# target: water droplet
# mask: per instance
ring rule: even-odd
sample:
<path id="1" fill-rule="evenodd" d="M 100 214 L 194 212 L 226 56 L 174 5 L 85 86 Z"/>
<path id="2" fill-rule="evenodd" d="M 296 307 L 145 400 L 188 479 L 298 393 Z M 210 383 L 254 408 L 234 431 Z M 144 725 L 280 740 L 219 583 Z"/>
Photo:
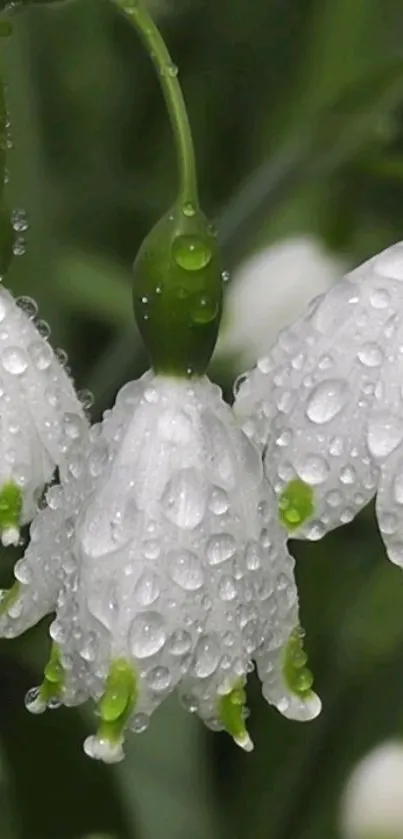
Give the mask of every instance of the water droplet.
<path id="1" fill-rule="evenodd" d="M 1 353 L 1 362 L 4 369 L 9 373 L 13 375 L 21 375 L 28 369 L 28 360 L 24 351 L 17 347 L 8 347 Z"/>
<path id="2" fill-rule="evenodd" d="M 77 392 L 78 398 L 83 407 L 85 411 L 89 410 L 94 404 L 94 397 L 92 393 L 89 389 L 82 389 Z"/>
<path id="3" fill-rule="evenodd" d="M 318 455 L 309 454 L 302 460 L 295 464 L 296 471 L 301 479 L 311 485 L 317 485 L 323 483 L 329 475 L 330 469 L 328 464 L 324 458 Z"/>
<path id="4" fill-rule="evenodd" d="M 190 591 L 195 591 L 203 585 L 204 577 L 202 565 L 197 555 L 190 551 L 182 550 L 177 553 L 172 551 L 168 556 L 168 564 L 170 576 L 175 583 L 185 590 Z"/>
<path id="5" fill-rule="evenodd" d="M 169 689 L 171 682 L 171 675 L 169 669 L 163 666 L 158 666 L 149 671 L 147 678 L 148 687 L 156 692 L 163 692 Z"/>
<path id="6" fill-rule="evenodd" d="M 363 346 L 361 350 L 358 351 L 357 356 L 360 362 L 364 365 L 368 367 L 375 367 L 379 366 L 382 362 L 384 357 L 384 353 L 377 343 L 373 342 L 369 342 Z"/>
<path id="7" fill-rule="evenodd" d="M 196 212 L 196 210 L 194 206 L 191 202 L 185 202 L 182 207 L 182 211 L 185 216 L 189 218 L 194 216 Z"/>
<path id="8" fill-rule="evenodd" d="M 317 385 L 312 392 L 307 403 L 306 413 L 308 418 L 316 424 L 323 424 L 329 422 L 337 416 L 343 408 L 346 402 L 348 393 L 348 385 L 343 379 L 329 379 Z"/>
<path id="9" fill-rule="evenodd" d="M 37 714 L 43 713 L 46 709 L 46 704 L 40 695 L 40 687 L 33 687 L 26 693 L 24 702 L 27 710 L 32 713 Z"/>
<path id="10" fill-rule="evenodd" d="M 38 307 L 34 299 L 28 296 L 20 296 L 15 300 L 18 306 L 24 313 L 28 318 L 32 319 L 36 317 L 38 312 Z"/>
<path id="11" fill-rule="evenodd" d="M 212 565 L 217 565 L 233 557 L 236 551 L 236 543 L 234 537 L 229 534 L 222 533 L 224 534 L 218 534 L 210 538 L 207 544 L 207 556 L 208 562 Z"/>
<path id="12" fill-rule="evenodd" d="M 28 347 L 28 352 L 32 361 L 39 371 L 45 370 L 51 365 L 52 359 L 52 351 L 50 346 L 44 341 L 33 341 Z"/>
<path id="13" fill-rule="evenodd" d="M 22 256 L 25 254 L 26 250 L 26 243 L 24 237 L 18 235 L 14 241 L 12 251 L 13 249 L 13 254 L 16 256 Z"/>
<path id="14" fill-rule="evenodd" d="M 166 63 L 162 69 L 162 74 L 171 77 L 176 77 L 178 74 L 178 67 L 172 63 Z"/>
<path id="15" fill-rule="evenodd" d="M 63 414 L 62 422 L 63 430 L 64 435 L 70 439 L 79 439 L 83 431 L 83 422 L 82 418 L 78 415 L 72 412 L 67 412 Z"/>
<path id="16" fill-rule="evenodd" d="M 57 348 L 54 353 L 57 360 L 60 364 L 60 365 L 64 367 L 67 364 L 68 360 L 68 356 L 67 352 L 63 349 L 61 348 Z"/>
<path id="17" fill-rule="evenodd" d="M 229 271 L 225 270 L 223 270 L 221 276 L 223 284 L 224 283 L 228 283 L 230 280 L 231 279 L 231 275 Z"/>
<path id="18" fill-rule="evenodd" d="M 376 288 L 371 292 L 370 297 L 370 302 L 373 307 L 379 309 L 387 308 L 390 304 L 391 300 L 389 292 L 384 289 L 380 288 Z"/>
<path id="19" fill-rule="evenodd" d="M 229 575 L 224 574 L 220 579 L 218 585 L 218 594 L 221 600 L 227 602 L 231 601 L 236 598 L 237 594 L 237 589 L 233 577 Z"/>
<path id="20" fill-rule="evenodd" d="M 213 636 L 207 635 L 203 635 L 199 640 L 196 647 L 194 655 L 194 661 L 193 668 L 196 676 L 200 678 L 207 678 L 214 673 L 218 666 L 220 658 L 220 650 L 216 640 Z"/>
<path id="21" fill-rule="evenodd" d="M 222 515 L 227 512 L 229 505 L 228 497 L 225 491 L 219 487 L 214 487 L 211 493 L 210 498 L 208 504 L 208 509 L 216 515 Z"/>
<path id="22" fill-rule="evenodd" d="M 346 466 L 340 469 L 339 477 L 341 482 L 347 485 L 352 484 L 357 480 L 357 475 L 355 469 L 351 466 Z"/>
<path id="23" fill-rule="evenodd" d="M 108 462 L 109 454 L 107 444 L 102 441 L 95 446 L 88 456 L 88 471 L 92 477 L 98 477 L 102 472 Z"/>
<path id="24" fill-rule="evenodd" d="M 12 226 L 15 232 L 21 233 L 26 231 L 29 226 L 26 212 L 22 209 L 14 209 L 11 214 L 11 220 Z"/>
<path id="25" fill-rule="evenodd" d="M 164 491 L 161 501 L 166 517 L 173 523 L 179 527 L 185 529 L 193 529 L 202 521 L 206 507 L 206 494 L 204 489 L 195 470 L 190 468 L 180 470 L 174 474 L 173 478 L 168 483 Z"/>
<path id="26" fill-rule="evenodd" d="M 342 503 L 342 496 L 340 492 L 336 490 L 331 490 L 325 495 L 325 500 L 330 507 L 334 508 L 338 506 Z"/>
<path id="27" fill-rule="evenodd" d="M 212 257 L 212 252 L 210 246 L 201 239 L 196 236 L 184 235 L 176 238 L 173 243 L 172 248 L 172 255 L 175 262 L 182 268 L 187 271 L 199 271 L 208 265 Z"/>
<path id="28" fill-rule="evenodd" d="M 371 455 L 376 458 L 382 458 L 386 457 L 399 445 L 403 438 L 403 424 L 400 418 L 392 415 L 386 412 L 381 412 L 371 415 L 368 422 L 367 441 L 369 450 Z"/>
<path id="29" fill-rule="evenodd" d="M 169 651 L 172 655 L 177 656 L 181 656 L 187 653 L 191 649 L 192 643 L 192 639 L 190 634 L 185 630 L 180 629 L 173 632 L 169 640 Z"/>
<path id="30" fill-rule="evenodd" d="M 201 296 L 197 297 L 194 303 L 193 303 L 191 316 L 195 323 L 203 324 L 211 322 L 217 314 L 218 310 L 218 301 L 202 294 Z"/>
<path id="31" fill-rule="evenodd" d="M 141 659 L 154 655 L 161 650 L 166 640 L 166 635 L 164 623 L 162 617 L 156 612 L 144 612 L 136 616 L 132 622 L 130 629 L 130 641 L 132 654 L 137 658 Z"/>
<path id="32" fill-rule="evenodd" d="M 136 734 L 143 733 L 147 729 L 149 722 L 149 718 L 146 714 L 142 713 L 138 713 L 133 716 L 130 727 Z"/>
<path id="33" fill-rule="evenodd" d="M 37 320 L 35 325 L 38 332 L 42 338 L 47 339 L 50 337 L 51 332 L 49 324 L 45 321 L 41 319 Z"/>

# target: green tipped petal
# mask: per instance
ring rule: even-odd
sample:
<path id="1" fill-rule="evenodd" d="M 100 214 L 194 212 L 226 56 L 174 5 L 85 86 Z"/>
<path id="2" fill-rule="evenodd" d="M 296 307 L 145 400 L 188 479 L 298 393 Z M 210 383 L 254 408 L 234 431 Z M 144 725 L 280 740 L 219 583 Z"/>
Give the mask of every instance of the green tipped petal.
<path id="1" fill-rule="evenodd" d="M 60 660 L 60 653 L 58 645 L 54 643 L 52 645 L 50 658 L 44 670 L 44 680 L 40 688 L 40 697 L 47 706 L 52 700 L 56 702 L 61 699 L 65 683 L 65 672 Z"/>
<path id="2" fill-rule="evenodd" d="M 60 651 L 58 645 L 53 642 L 49 660 L 44 670 L 44 679 L 41 685 L 30 689 L 25 696 L 25 705 L 28 711 L 35 714 L 41 714 L 48 708 L 53 709 L 57 708 L 61 705 L 65 682 L 65 672 L 60 660 Z"/>
<path id="3" fill-rule="evenodd" d="M 129 717 L 135 706 L 138 696 L 138 687 L 137 678 L 131 664 L 122 658 L 118 658 L 111 666 L 106 683 L 106 689 L 99 703 L 99 713 L 102 720 L 97 733 L 98 738 L 114 743 L 121 740 L 124 728 Z"/>
<path id="4" fill-rule="evenodd" d="M 303 648 L 303 640 L 304 634 L 302 628 L 298 627 L 292 631 L 286 646 L 283 669 L 284 679 L 289 690 L 293 694 L 305 703 L 307 707 L 307 719 L 312 718 L 319 713 L 321 706 L 320 701 L 312 689 L 313 681 L 313 676 L 310 670 L 306 667 L 307 661 L 307 656 Z"/>
<path id="5" fill-rule="evenodd" d="M 219 704 L 219 717 L 225 729 L 233 738 L 236 743 L 246 751 L 251 751 L 253 748 L 253 743 L 249 735 L 245 725 L 246 695 L 244 688 L 244 681 L 240 681 L 231 691 L 220 699 Z"/>
<path id="6" fill-rule="evenodd" d="M 188 203 L 183 206 L 176 206 L 158 222 L 142 244 L 134 264 L 134 305 L 137 322 L 155 371 L 164 374 L 182 376 L 202 375 L 209 362 L 216 342 L 222 309 L 222 285 L 220 260 L 216 236 L 201 211 Z"/>
<path id="7" fill-rule="evenodd" d="M 0 530 L 2 541 L 4 545 L 12 544 L 18 542 L 21 519 L 22 507 L 23 500 L 20 488 L 14 482 L 9 481 L 0 489 Z"/>
<path id="8" fill-rule="evenodd" d="M 314 514 L 314 493 L 313 489 L 310 485 L 299 479 L 294 479 L 288 483 L 280 497 L 279 502 L 279 519 L 290 532 L 298 528 Z"/>
<path id="9" fill-rule="evenodd" d="M 17 580 L 10 589 L 6 590 L 2 590 L 0 593 L 0 616 L 6 614 L 10 609 L 16 601 L 19 595 L 20 591 L 20 584 Z"/>

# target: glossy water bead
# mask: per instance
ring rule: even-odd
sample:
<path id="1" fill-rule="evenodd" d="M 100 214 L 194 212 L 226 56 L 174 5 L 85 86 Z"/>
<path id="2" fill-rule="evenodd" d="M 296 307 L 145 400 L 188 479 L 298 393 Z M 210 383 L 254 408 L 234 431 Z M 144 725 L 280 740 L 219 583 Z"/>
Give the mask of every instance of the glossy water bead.
<path id="1" fill-rule="evenodd" d="M 0 286 L 0 406 L 1 428 L 0 489 L 0 531 L 3 544 L 18 543 L 20 525 L 31 520 L 35 513 L 38 499 L 45 485 L 51 478 L 57 465 L 63 471 L 64 447 L 61 442 L 63 435 L 63 423 L 70 421 L 71 425 L 83 422 L 83 410 L 69 377 L 57 359 L 50 345 L 37 327 L 35 319 L 37 308 L 35 303 L 30 297 L 21 297 L 16 301 L 4 287 Z"/>
<path id="2" fill-rule="evenodd" d="M 7 595 L 0 624 L 2 635 L 17 635 L 48 611 L 57 610 L 50 631 L 54 643 L 52 665 L 41 687 L 28 695 L 27 704 L 36 713 L 50 704 L 76 705 L 91 697 L 98 702 L 100 722 L 97 734 L 88 738 L 84 747 L 90 756 L 111 762 L 122 758 L 124 730 L 144 731 L 154 710 L 175 687 L 185 708 L 198 714 L 212 729 L 226 729 L 245 750 L 253 747 L 245 727 L 244 681 L 256 661 L 264 697 L 285 715 L 299 720 L 316 716 L 321 706 L 314 692 L 298 628 L 298 600 L 292 560 L 286 549 L 286 535 L 277 522 L 275 498 L 263 476 L 260 454 L 240 430 L 219 389 L 204 378 L 191 381 L 147 374 L 141 380 L 127 384 L 119 393 L 113 410 L 105 413 L 103 422 L 72 442 L 68 454 L 69 466 L 61 488 L 48 495 L 48 507 L 36 517 L 28 550 L 16 569 L 20 587 Z"/>
<path id="3" fill-rule="evenodd" d="M 307 313 L 279 336 L 269 355 L 239 381 L 236 390 L 235 410 L 249 436 L 264 449 L 265 470 L 279 498 L 283 521 L 299 536 L 316 539 L 332 528 L 349 521 L 377 492 L 377 518 L 389 557 L 394 563 L 403 564 L 403 243 L 397 243 L 346 275 L 328 293 L 313 300 Z M 305 513 L 299 508 L 299 502 L 291 504 L 290 495 L 303 499 Z"/>

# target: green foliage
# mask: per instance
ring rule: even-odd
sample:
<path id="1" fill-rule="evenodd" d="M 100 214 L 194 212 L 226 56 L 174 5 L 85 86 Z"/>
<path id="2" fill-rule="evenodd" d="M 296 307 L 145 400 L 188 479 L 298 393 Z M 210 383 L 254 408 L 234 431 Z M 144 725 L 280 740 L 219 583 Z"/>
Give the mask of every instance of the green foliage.
<path id="1" fill-rule="evenodd" d="M 2 839 L 72 839 L 99 832 L 121 839 L 238 839 L 337 839 L 340 791 L 353 762 L 378 740 L 402 732 L 403 594 L 400 571 L 387 564 L 370 514 L 314 545 L 294 543 L 307 650 L 323 705 L 322 715 L 307 726 L 285 721 L 262 700 L 257 682 L 252 676 L 247 685 L 254 753 L 245 756 L 226 736 L 208 733 L 172 699 L 158 711 L 147 733 L 129 739 L 125 763 L 107 768 L 85 759 L 80 745 L 91 729 L 92 715 L 68 708 L 31 718 L 23 706 L 24 691 L 39 681 L 50 650 L 44 626 L 21 640 L 0 645 L 0 798 Z M 400 0 L 292 0 L 288 2 L 231 0 L 208 2 L 168 0 L 160 22 L 182 81 L 195 136 L 202 203 L 210 217 L 215 216 L 226 268 L 233 269 L 244 255 L 263 242 L 299 232 L 315 233 L 355 263 L 403 236 L 403 73 Z M 25 258 L 13 261 L 8 280 L 14 292 L 32 295 L 52 327 L 54 343 L 67 349 L 77 385 L 95 390 L 97 412 L 110 405 L 119 386 L 147 365 L 131 311 L 132 266 L 142 240 L 173 203 L 177 184 L 174 146 L 159 87 L 140 43 L 112 2 L 97 0 L 41 3 L 31 0 L 12 13 L 13 34 L 2 50 L 14 146 L 8 161 L 7 205 L 27 209 L 31 224 Z M 11 561 L 3 554 L 1 585 L 8 586 Z M 224 370 L 220 382 L 228 393 L 232 371 Z"/>

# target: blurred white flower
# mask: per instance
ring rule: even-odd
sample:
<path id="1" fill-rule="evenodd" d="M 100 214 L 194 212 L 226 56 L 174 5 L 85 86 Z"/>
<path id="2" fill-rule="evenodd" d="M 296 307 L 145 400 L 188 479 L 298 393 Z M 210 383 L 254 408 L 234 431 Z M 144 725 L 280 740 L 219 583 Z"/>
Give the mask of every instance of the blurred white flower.
<path id="1" fill-rule="evenodd" d="M 31 528 L 31 543 L 14 570 L 20 585 L 4 596 L 0 632 L 10 638 L 24 631 L 46 612 L 57 609 L 50 632 L 55 643 L 43 686 L 28 694 L 28 708 L 37 712 L 61 703 L 75 705 L 91 697 L 99 701 L 101 723 L 97 734 L 86 741 L 87 754 L 106 761 L 121 760 L 124 729 L 145 730 L 152 712 L 175 687 L 186 709 L 197 712 L 210 728 L 226 729 L 244 749 L 252 748 L 244 723 L 244 681 L 256 661 L 264 697 L 288 717 L 303 720 L 314 717 L 321 710 L 306 663 L 298 617 L 298 598 L 293 571 L 294 563 L 286 548 L 286 534 L 278 524 L 274 495 L 263 475 L 261 457 L 238 426 L 219 389 L 205 378 L 192 382 L 147 374 L 139 381 L 130 383 L 119 392 L 115 406 L 91 432 L 77 428 L 68 456 L 68 469 L 62 486 L 48 492 L 48 508 L 39 513 Z"/>
<path id="2" fill-rule="evenodd" d="M 341 814 L 341 828 L 344 839 L 402 839 L 403 835 L 403 744 L 399 741 L 390 741 L 382 744 L 365 756 L 358 764 L 350 776 L 343 795 Z"/>
<path id="3" fill-rule="evenodd" d="M 239 369 L 255 364 L 257 359 L 268 352 L 281 329 L 289 325 L 302 312 L 313 297 L 328 290 L 339 277 L 343 275 L 347 267 L 342 259 L 330 254 L 319 240 L 308 236 L 300 236 L 280 241 L 249 257 L 235 272 L 226 292 L 223 323 L 216 353 L 221 356 L 233 355 Z"/>
<path id="4" fill-rule="evenodd" d="M 377 518 L 389 557 L 394 563 L 403 564 L 403 244 L 399 242 L 366 262 L 335 285 L 328 293 L 313 301 L 306 314 L 280 335 L 270 354 L 238 382 L 235 411 L 243 420 L 245 432 L 265 449 L 264 460 L 266 473 L 280 498 L 283 521 L 300 536 L 316 539 L 332 528 L 350 521 L 377 491 Z"/>
<path id="5" fill-rule="evenodd" d="M 63 471 L 64 452 L 61 442 L 61 430 L 64 423 L 70 424 L 71 417 L 83 416 L 83 408 L 75 392 L 73 385 L 62 364 L 64 357 L 54 353 L 46 338 L 47 325 L 42 322 L 35 324 L 36 306 L 31 298 L 23 297 L 16 301 L 4 287 L 0 286 L 0 425 L 1 435 L 0 458 L 0 534 L 3 544 L 17 543 L 19 538 L 19 527 L 32 519 L 36 511 L 38 500 L 46 483 L 50 480 L 57 466 Z"/>

